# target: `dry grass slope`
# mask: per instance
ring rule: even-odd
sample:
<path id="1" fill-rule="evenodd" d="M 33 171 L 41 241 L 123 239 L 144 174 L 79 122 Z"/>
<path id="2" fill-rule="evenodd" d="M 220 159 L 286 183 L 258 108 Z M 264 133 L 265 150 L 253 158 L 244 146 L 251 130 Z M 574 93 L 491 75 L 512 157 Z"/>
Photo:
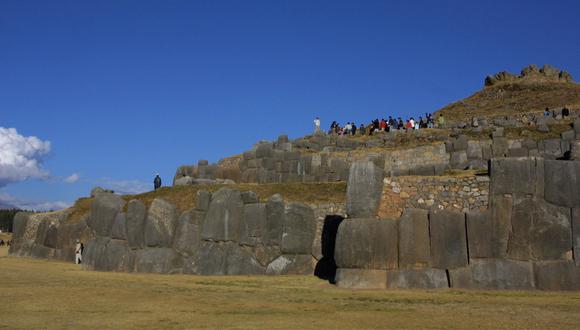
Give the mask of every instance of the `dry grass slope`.
<path id="1" fill-rule="evenodd" d="M 38 260 L 10 258 L 0 255 L 0 270 L 2 277 L 0 284 L 0 329 L 5 328 L 164 329 L 199 328 L 321 329 L 358 328 L 550 328 L 580 328 L 580 293 L 488 291 L 484 292 L 448 290 L 434 291 L 414 290 L 362 291 L 341 290 L 311 276 L 250 277 L 246 276 L 216 277 L 111 273 L 82 271 L 75 265 Z M 5 247 L 0 253 L 5 255 Z"/>
<path id="2" fill-rule="evenodd" d="M 453 103 L 439 110 L 436 114 L 443 113 L 448 122 L 469 121 L 473 116 L 482 117 L 491 117 L 513 115 L 520 113 L 543 111 L 546 107 L 551 108 L 561 108 L 565 106 L 572 108 L 580 108 L 580 84 L 570 83 L 506 83 L 484 88 L 484 89 L 463 100 Z"/>

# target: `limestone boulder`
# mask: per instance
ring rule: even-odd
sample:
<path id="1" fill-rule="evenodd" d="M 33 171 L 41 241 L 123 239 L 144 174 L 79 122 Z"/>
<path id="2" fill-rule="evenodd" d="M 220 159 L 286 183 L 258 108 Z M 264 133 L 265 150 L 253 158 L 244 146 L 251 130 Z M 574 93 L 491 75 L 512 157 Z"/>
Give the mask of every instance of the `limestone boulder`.
<path id="1" fill-rule="evenodd" d="M 50 225 L 47 230 L 43 244 L 45 246 L 53 249 L 57 247 L 58 237 L 58 229 L 56 225 Z"/>
<path id="2" fill-rule="evenodd" d="M 282 237 L 282 233 L 284 225 L 285 211 L 285 204 L 281 195 L 275 194 L 269 198 L 266 204 L 266 215 L 267 219 L 266 224 L 266 235 L 265 239 L 268 244 L 272 245 L 276 244 L 280 244 Z"/>
<path id="3" fill-rule="evenodd" d="M 181 254 L 188 256 L 194 256 L 201 242 L 201 233 L 205 216 L 204 212 L 196 210 L 190 210 L 183 213 L 180 217 L 177 224 L 177 228 L 174 240 L 174 249 Z"/>
<path id="4" fill-rule="evenodd" d="M 263 241 L 263 238 L 266 231 L 267 212 L 265 203 L 255 203 L 253 204 L 248 204 L 244 205 L 244 211 L 243 220 L 241 225 L 240 242 L 242 244 L 251 246 L 255 246 Z"/>
<path id="5" fill-rule="evenodd" d="M 545 160 L 545 198 L 547 201 L 556 205 L 572 208 L 580 208 L 580 161 Z"/>
<path id="6" fill-rule="evenodd" d="M 346 203 L 347 213 L 351 218 L 359 218 L 372 217 L 376 216 L 383 188 L 383 180 L 384 174 L 382 169 L 377 167 L 372 161 L 357 161 L 351 165 L 348 179 Z"/>
<path id="7" fill-rule="evenodd" d="M 127 240 L 126 227 L 126 213 L 124 212 L 119 212 L 114 220 L 111 237 L 114 239 L 123 240 Z"/>
<path id="8" fill-rule="evenodd" d="M 382 269 L 392 269 L 397 267 L 398 263 L 398 235 L 397 222 L 390 220 L 380 220 L 368 219 L 347 219 L 341 222 L 337 232 L 335 251 L 335 257 L 336 263 L 339 268 Z"/>
<path id="9" fill-rule="evenodd" d="M 212 194 L 208 191 L 203 190 L 199 190 L 196 195 L 196 209 L 202 211 L 206 211 L 210 208 L 209 207 L 211 200 Z"/>
<path id="10" fill-rule="evenodd" d="M 152 203 L 148 211 L 145 226 L 145 245 L 149 247 L 171 247 L 175 231 L 176 224 L 178 216 L 176 207 L 172 204 L 160 198 L 156 198 Z"/>
<path id="11" fill-rule="evenodd" d="M 572 239 L 571 216 L 570 209 L 553 205 L 542 201 L 535 202 L 535 216 L 533 219 L 533 229 L 531 233 L 531 248 L 533 256 L 537 260 L 547 260 L 566 259 L 568 254 L 572 249 Z"/>
<path id="12" fill-rule="evenodd" d="M 482 212 L 471 212 L 466 214 L 467 233 L 469 252 L 469 258 L 490 258 L 494 256 L 494 252 L 493 227 L 491 213 L 490 209 Z"/>
<path id="13" fill-rule="evenodd" d="M 387 270 L 365 269 L 349 269 L 339 268 L 336 272 L 335 280 L 337 287 L 349 289 L 387 289 Z"/>
<path id="14" fill-rule="evenodd" d="M 432 267 L 442 269 L 446 269 L 462 267 L 466 266 L 468 261 L 467 254 L 467 247 L 465 223 L 465 217 L 463 213 L 458 213 L 445 210 L 431 211 L 430 218 L 431 252 L 432 260 Z"/>
<path id="15" fill-rule="evenodd" d="M 126 227 L 125 231 L 127 236 L 128 243 L 131 248 L 141 248 L 145 246 L 144 236 L 145 230 L 145 222 L 147 215 L 147 209 L 145 205 L 142 201 L 136 200 L 131 200 L 128 205 L 126 216 Z"/>
<path id="16" fill-rule="evenodd" d="M 213 194 L 211 202 L 206 215 L 202 230 L 202 239 L 216 241 L 238 241 L 240 231 L 244 213 L 244 205 L 241 197 L 241 193 L 237 190 L 223 188 Z"/>
<path id="17" fill-rule="evenodd" d="M 283 232 L 281 242 L 281 249 L 283 254 L 312 254 L 312 246 L 316 230 L 316 226 L 313 209 L 304 203 L 289 203 L 285 211 L 284 217 Z"/>
<path id="18" fill-rule="evenodd" d="M 451 287 L 462 289 L 497 289 L 520 290 L 529 290 L 534 288 L 534 276 L 532 263 L 528 262 L 515 261 L 500 259 L 477 259 L 471 261 L 470 266 L 463 268 L 449 270 Z"/>
<path id="19" fill-rule="evenodd" d="M 534 194 L 536 191 L 536 183 L 539 178 L 536 169 L 536 158 L 507 158 L 505 159 L 492 159 L 491 162 L 490 174 L 491 178 L 491 190 L 493 194 L 506 194 L 510 193 L 527 194 Z"/>
<path id="20" fill-rule="evenodd" d="M 147 249 L 138 250 L 135 257 L 135 271 L 138 272 L 150 273 L 169 274 L 182 273 L 183 261 L 179 254 L 174 250 L 170 248 L 145 248 Z"/>
<path id="21" fill-rule="evenodd" d="M 118 195 L 111 193 L 100 193 L 95 196 L 90 209 L 90 215 L 87 221 L 88 226 L 95 231 L 96 236 L 106 237 L 110 237 L 112 228 L 116 217 L 119 212 L 121 212 L 126 202 Z"/>
<path id="22" fill-rule="evenodd" d="M 576 267 L 573 262 L 567 261 L 555 261 L 551 262 L 539 262 L 534 264 L 534 268 L 536 279 L 536 288 L 543 290 L 580 290 L 580 267 Z"/>
<path id="23" fill-rule="evenodd" d="M 282 255 L 267 265 L 266 274 L 269 275 L 311 275 L 314 271 L 314 266 L 313 257 L 310 255 Z"/>
<path id="24" fill-rule="evenodd" d="M 573 239 L 574 257 L 576 266 L 580 267 L 580 209 L 574 209 L 573 212 L 573 226 L 572 224 L 573 232 Z"/>
<path id="25" fill-rule="evenodd" d="M 448 278 L 445 270 L 426 268 L 424 269 L 415 269 L 393 270 L 387 271 L 387 287 L 393 289 L 437 289 L 448 288 Z"/>
<path id="26" fill-rule="evenodd" d="M 398 237 L 399 261 L 399 268 L 416 268 L 427 267 L 430 263 L 430 247 L 429 226 L 428 211 L 420 209 L 405 209 L 399 221 L 398 229 L 399 239 Z"/>
<path id="27" fill-rule="evenodd" d="M 25 212 L 18 212 L 15 216 L 13 220 L 13 229 L 12 238 L 15 242 L 16 241 L 22 238 L 25 232 L 27 221 L 28 221 L 29 213 Z"/>

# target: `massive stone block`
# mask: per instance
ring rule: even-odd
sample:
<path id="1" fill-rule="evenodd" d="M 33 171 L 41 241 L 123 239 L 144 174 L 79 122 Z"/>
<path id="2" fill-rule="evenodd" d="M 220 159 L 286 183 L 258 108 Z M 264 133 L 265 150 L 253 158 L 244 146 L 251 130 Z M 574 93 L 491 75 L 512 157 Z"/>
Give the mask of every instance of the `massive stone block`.
<path id="1" fill-rule="evenodd" d="M 477 259 L 471 261 L 470 266 L 463 268 L 449 270 L 451 287 L 463 289 L 498 289 L 521 290 L 529 290 L 534 288 L 534 281 L 533 268 L 531 262 L 526 262 L 497 259 Z"/>
<path id="2" fill-rule="evenodd" d="M 444 211 L 432 211 L 430 215 L 431 251 L 432 267 L 444 269 L 455 268 L 466 266 L 468 262 L 465 220 L 465 214 L 459 213 L 443 210 Z"/>
<path id="3" fill-rule="evenodd" d="M 121 240 L 117 240 L 113 239 L 108 242 L 105 248 L 105 254 L 103 258 L 96 258 L 101 262 L 95 265 L 95 270 L 109 271 L 128 272 L 132 271 L 134 266 L 134 256 L 129 249 L 127 241 Z"/>
<path id="4" fill-rule="evenodd" d="M 111 237 L 114 239 L 125 240 L 127 240 L 126 227 L 126 213 L 122 212 L 119 212 L 114 220 Z"/>
<path id="5" fill-rule="evenodd" d="M 512 217 L 513 199 L 511 195 L 500 195 L 492 198 L 491 206 L 492 210 L 492 215 L 490 244 L 492 244 L 493 252 L 492 257 L 500 258 L 504 258 L 507 253 L 510 232 L 512 227 L 511 226 Z"/>
<path id="6" fill-rule="evenodd" d="M 243 220 L 241 225 L 240 242 L 242 244 L 251 246 L 255 246 L 263 241 L 263 237 L 266 230 L 266 223 L 267 219 L 266 204 L 262 203 L 256 203 L 254 204 L 248 204 L 244 205 L 244 213 Z"/>
<path id="7" fill-rule="evenodd" d="M 45 246 L 53 249 L 57 247 L 58 234 L 58 230 L 57 226 L 53 225 L 50 225 L 47 230 L 43 244 Z"/>
<path id="8" fill-rule="evenodd" d="M 383 188 L 383 179 L 384 175 L 383 170 L 379 168 L 371 161 L 356 161 L 350 168 L 350 172 L 348 181 L 346 202 L 347 204 L 347 214 L 352 218 L 357 218 L 372 217 L 376 216 Z"/>
<path id="9" fill-rule="evenodd" d="M 536 277 L 536 288 L 543 290 L 580 290 L 580 267 L 576 267 L 573 262 L 565 261 L 556 261 L 552 262 L 538 262 L 534 264 L 534 269 Z"/>
<path id="10" fill-rule="evenodd" d="M 85 243 L 85 248 L 83 252 L 82 259 L 82 269 L 95 270 L 103 269 L 107 263 L 107 259 L 106 248 L 111 239 L 107 237 L 97 237 Z"/>
<path id="11" fill-rule="evenodd" d="M 316 231 L 316 225 L 312 208 L 305 204 L 301 203 L 291 203 L 287 205 L 284 216 L 283 235 L 282 233 L 281 248 L 283 254 L 312 254 L 312 244 L 314 240 L 314 236 Z"/>
<path id="12" fill-rule="evenodd" d="M 490 258 L 494 256 L 494 248 L 493 244 L 495 240 L 493 238 L 491 210 L 487 210 L 482 212 L 471 212 L 466 214 L 467 234 L 468 248 L 470 258 Z"/>
<path id="13" fill-rule="evenodd" d="M 195 254 L 201 242 L 201 233 L 205 215 L 204 211 L 190 210 L 183 213 L 178 220 L 177 228 L 174 240 L 174 249 L 178 252 L 185 255 L 191 256 Z"/>
<path id="14" fill-rule="evenodd" d="M 147 214 L 147 217 L 145 225 L 145 245 L 151 247 L 171 247 L 175 232 L 175 228 L 178 215 L 176 207 L 174 205 L 159 198 L 156 198 L 152 203 Z"/>
<path id="15" fill-rule="evenodd" d="M 572 250 L 571 209 L 556 206 L 542 201 L 537 201 L 536 204 L 533 230 L 531 234 L 531 248 L 533 256 L 537 260 L 545 260 L 566 259 L 566 254 Z"/>
<path id="16" fill-rule="evenodd" d="M 88 226 L 93 229 L 98 236 L 106 237 L 110 236 L 113 224 L 116 216 L 122 209 L 126 202 L 119 196 L 112 193 L 99 193 L 94 199 L 91 205 L 90 215 L 87 221 Z"/>
<path id="17" fill-rule="evenodd" d="M 144 203 L 138 200 L 131 200 L 128 204 L 127 212 L 126 217 L 126 231 L 128 243 L 131 248 L 141 248 L 145 246 L 144 239 L 144 235 L 145 221 L 147 214 L 147 209 Z"/>
<path id="18" fill-rule="evenodd" d="M 202 234 L 202 239 L 217 241 L 237 241 L 239 237 L 241 223 L 243 218 L 244 206 L 239 190 L 223 188 L 213 194 L 211 203 L 209 207 L 203 227 Z"/>
<path id="19" fill-rule="evenodd" d="M 266 212 L 267 216 L 266 227 L 266 232 L 265 241 L 269 244 L 280 244 L 282 237 L 282 233 L 284 224 L 284 220 L 285 206 L 283 199 L 278 193 L 270 197 L 266 205 Z"/>
<path id="20" fill-rule="evenodd" d="M 314 271 L 314 266 L 313 257 L 310 255 L 281 255 L 267 266 L 266 273 L 268 275 L 311 275 Z"/>
<path id="21" fill-rule="evenodd" d="M 249 249 L 243 248 L 232 242 L 203 242 L 198 249 L 196 256 L 187 260 L 184 266 L 184 272 L 188 273 L 204 275 L 259 275 L 265 273 L 265 269 L 256 259 Z"/>
<path id="22" fill-rule="evenodd" d="M 511 229 L 509 236 L 507 255 L 510 259 L 523 260 L 530 260 L 532 256 L 530 242 L 530 238 L 536 212 L 535 208 L 536 202 L 533 198 L 524 198 L 515 200 L 511 221 Z"/>
<path id="23" fill-rule="evenodd" d="M 528 194 L 534 194 L 536 190 L 536 182 L 538 178 L 536 170 L 536 162 L 535 158 L 509 158 L 505 159 L 492 159 L 490 171 L 491 179 L 491 190 L 493 194 L 505 194 L 509 193 Z"/>
<path id="24" fill-rule="evenodd" d="M 349 269 L 339 268 L 336 272 L 335 280 L 338 287 L 352 289 L 387 289 L 387 271 L 383 270 L 367 269 Z"/>
<path id="25" fill-rule="evenodd" d="M 572 208 L 580 208 L 580 161 L 545 160 L 545 199 L 549 202 L 561 206 Z"/>
<path id="26" fill-rule="evenodd" d="M 362 219 L 348 219 L 341 222 L 339 227 L 336 239 L 335 256 L 336 263 L 339 268 L 383 269 L 392 269 L 397 267 L 398 261 L 397 222 L 390 220 Z"/>
<path id="27" fill-rule="evenodd" d="M 169 274 L 182 273 L 183 262 L 182 259 L 176 251 L 170 248 L 145 248 L 147 249 L 138 250 L 135 259 L 135 271 L 137 272 L 152 273 Z"/>
<path id="28" fill-rule="evenodd" d="M 427 269 L 418 269 L 396 270 L 387 271 L 387 287 L 397 289 L 432 289 L 449 288 L 446 270 L 426 268 Z"/>
<path id="29" fill-rule="evenodd" d="M 13 232 L 12 239 L 15 241 L 21 239 L 23 236 L 26 228 L 27 220 L 28 222 L 29 213 L 25 212 L 18 212 L 15 216 L 13 220 Z"/>
<path id="30" fill-rule="evenodd" d="M 428 267 L 430 260 L 430 247 L 429 228 L 428 211 L 419 209 L 405 209 L 405 210 L 399 221 L 398 229 L 399 235 L 399 267 L 402 268 Z"/>
<path id="31" fill-rule="evenodd" d="M 266 270 L 258 261 L 250 249 L 245 247 L 240 247 L 239 245 L 230 243 L 227 250 L 226 255 L 226 275 L 261 275 L 265 274 Z"/>
<path id="32" fill-rule="evenodd" d="M 209 207 L 211 200 L 212 196 L 210 192 L 203 190 L 199 190 L 196 195 L 196 209 L 202 211 L 207 211 Z"/>
<path id="33" fill-rule="evenodd" d="M 580 267 L 580 209 L 574 209 L 573 212 L 573 226 L 572 224 L 573 232 L 573 249 L 574 249 L 573 253 L 576 266 Z"/>

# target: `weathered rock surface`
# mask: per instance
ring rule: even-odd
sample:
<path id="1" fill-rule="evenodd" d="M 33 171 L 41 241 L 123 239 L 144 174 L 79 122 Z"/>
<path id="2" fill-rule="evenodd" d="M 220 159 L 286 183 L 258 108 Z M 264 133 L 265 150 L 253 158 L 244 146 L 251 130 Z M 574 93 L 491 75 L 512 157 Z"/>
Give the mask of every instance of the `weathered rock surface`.
<path id="1" fill-rule="evenodd" d="M 493 244 L 495 240 L 492 239 L 493 236 L 491 210 L 487 210 L 483 212 L 473 212 L 467 213 L 466 218 L 469 253 L 469 258 L 490 258 L 494 256 L 494 248 Z"/>
<path id="2" fill-rule="evenodd" d="M 127 240 L 126 229 L 126 213 L 122 212 L 119 212 L 114 220 L 111 237 L 114 239 L 125 240 Z"/>
<path id="3" fill-rule="evenodd" d="M 383 170 L 379 168 L 371 161 L 357 161 L 351 166 L 348 181 L 346 202 L 347 204 L 347 214 L 352 218 L 359 218 L 372 217 L 376 216 L 383 188 L 383 179 L 384 175 Z"/>
<path id="4" fill-rule="evenodd" d="M 305 204 L 301 203 L 291 203 L 287 205 L 284 216 L 283 235 L 282 233 L 281 248 L 283 254 L 312 254 L 312 244 L 314 240 L 314 236 L 316 231 L 316 225 L 312 208 Z"/>
<path id="5" fill-rule="evenodd" d="M 580 267 L 580 209 L 574 209 L 572 215 L 573 213 L 573 226 L 572 224 L 573 232 L 573 252 L 575 259 L 576 266 Z"/>
<path id="6" fill-rule="evenodd" d="M 241 225 L 240 242 L 242 244 L 251 246 L 255 246 L 263 241 L 263 237 L 266 231 L 266 223 L 267 219 L 266 204 L 262 203 L 244 204 L 244 213 L 243 220 Z"/>
<path id="7" fill-rule="evenodd" d="M 126 217 L 126 231 L 128 243 L 131 248 L 141 248 L 145 246 L 144 239 L 145 226 L 145 222 L 147 214 L 147 209 L 145 205 L 142 201 L 136 200 L 131 200 L 128 204 L 127 212 Z"/>
<path id="8" fill-rule="evenodd" d="M 175 228 L 178 215 L 176 207 L 174 205 L 159 198 L 156 198 L 151 205 L 148 211 L 145 226 L 145 245 L 149 247 L 171 247 L 175 232 Z"/>
<path id="9" fill-rule="evenodd" d="M 428 267 L 430 260 L 430 247 L 429 226 L 428 211 L 419 209 L 405 209 L 405 210 L 399 221 L 398 229 L 399 235 L 398 239 L 399 245 L 399 268 L 407 268 Z"/>
<path id="10" fill-rule="evenodd" d="M 453 269 L 449 271 L 451 284 L 452 288 L 471 289 L 498 289 L 521 290 L 529 290 L 534 288 L 534 278 L 532 264 L 528 262 L 523 262 L 498 259 L 476 259 L 471 261 L 470 266 L 463 268 Z"/>
<path id="11" fill-rule="evenodd" d="M 387 288 L 404 289 L 414 289 L 418 288 L 423 289 L 432 289 L 449 288 L 446 270 L 426 268 L 427 269 L 417 269 L 395 270 L 387 271 Z"/>
<path id="12" fill-rule="evenodd" d="M 195 254 L 201 242 L 201 232 L 205 216 L 204 212 L 196 210 L 190 210 L 183 213 L 178 220 L 177 228 L 174 240 L 174 249 L 178 252 L 185 255 L 191 256 Z"/>
<path id="13" fill-rule="evenodd" d="M 580 208 L 580 161 L 545 160 L 545 197 L 547 201 L 556 205 L 572 208 Z"/>
<path id="14" fill-rule="evenodd" d="M 350 269 L 338 268 L 336 274 L 335 280 L 337 286 L 341 288 L 356 289 L 387 289 L 387 270 L 365 269 Z"/>
<path id="15" fill-rule="evenodd" d="M 277 194 L 270 197 L 267 202 L 266 207 L 267 218 L 266 225 L 266 235 L 265 239 L 268 244 L 280 244 L 282 238 L 282 234 L 284 223 L 285 207 L 283 199 L 279 194 Z"/>
<path id="16" fill-rule="evenodd" d="M 462 267 L 467 265 L 467 243 L 465 231 L 465 221 L 464 214 L 447 211 L 432 211 L 430 219 L 431 247 L 432 267 L 437 268 L 446 269 Z"/>
<path id="17" fill-rule="evenodd" d="M 383 269 L 393 269 L 397 267 L 398 263 L 398 255 L 397 222 L 390 220 L 362 219 L 346 219 L 340 224 L 336 238 L 335 257 L 336 263 L 339 268 Z"/>
<path id="18" fill-rule="evenodd" d="M 536 288 L 543 290 L 580 290 L 580 267 L 576 267 L 573 262 L 565 261 L 557 261 L 553 262 L 541 262 L 535 263 L 534 268 L 536 279 Z"/>
<path id="19" fill-rule="evenodd" d="M 202 234 L 202 239 L 216 241 L 238 241 L 242 220 L 243 222 L 244 206 L 239 190 L 223 188 L 213 194 L 203 227 Z"/>
<path id="20" fill-rule="evenodd" d="M 266 270 L 266 275 L 310 275 L 313 273 L 314 269 L 313 259 L 311 255 L 282 255 L 276 259 L 269 264 Z"/>
<path id="21" fill-rule="evenodd" d="M 169 274 L 179 273 L 182 271 L 183 263 L 182 259 L 175 250 L 168 248 L 148 248 L 137 251 L 135 259 L 135 271 L 138 272 L 150 273 Z"/>
<path id="22" fill-rule="evenodd" d="M 122 209 L 125 204 L 124 200 L 120 196 L 110 193 L 98 193 L 91 204 L 90 215 L 87 222 L 88 226 L 93 229 L 98 236 L 106 237 L 110 237 L 113 224 L 117 215 Z"/>

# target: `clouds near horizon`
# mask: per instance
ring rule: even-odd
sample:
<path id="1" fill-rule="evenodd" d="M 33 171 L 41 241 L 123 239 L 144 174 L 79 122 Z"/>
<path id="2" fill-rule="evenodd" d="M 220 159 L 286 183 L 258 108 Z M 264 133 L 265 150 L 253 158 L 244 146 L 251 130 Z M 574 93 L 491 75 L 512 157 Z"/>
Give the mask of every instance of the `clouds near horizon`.
<path id="1" fill-rule="evenodd" d="M 9 184 L 26 180 L 30 178 L 49 178 L 49 172 L 43 168 L 42 164 L 44 159 L 51 151 L 51 142 L 41 140 L 34 136 L 23 136 L 14 128 L 8 128 L 0 127 L 0 188 Z"/>

